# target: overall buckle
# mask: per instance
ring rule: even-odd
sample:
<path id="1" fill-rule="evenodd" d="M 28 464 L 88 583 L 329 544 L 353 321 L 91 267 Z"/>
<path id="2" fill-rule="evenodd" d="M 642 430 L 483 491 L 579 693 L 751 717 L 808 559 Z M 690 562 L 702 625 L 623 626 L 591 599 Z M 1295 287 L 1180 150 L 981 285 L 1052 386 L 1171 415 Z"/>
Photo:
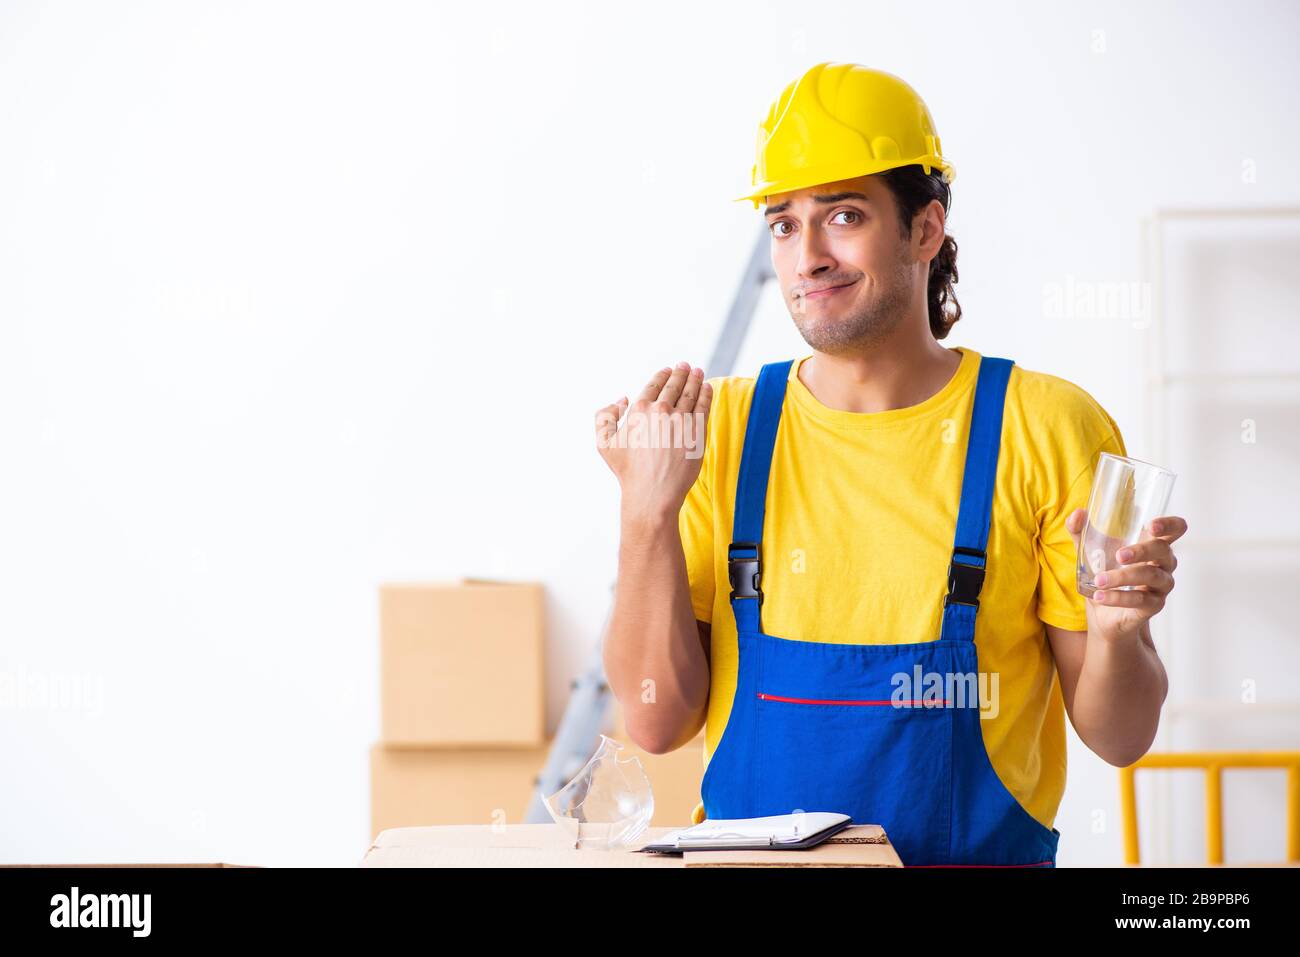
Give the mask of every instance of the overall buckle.
<path id="1" fill-rule="evenodd" d="M 987 560 L 986 551 L 958 546 L 954 548 L 954 553 L 949 565 L 948 582 L 949 589 L 944 602 L 944 607 L 955 603 L 968 605 L 978 608 L 979 604 L 978 596 L 982 588 Z M 956 560 L 959 554 L 973 556 L 984 560 L 985 564 L 978 565 Z"/>
<path id="2" fill-rule="evenodd" d="M 756 598 L 761 606 L 763 597 L 760 586 L 760 579 L 762 563 L 759 554 L 759 542 L 734 542 L 729 545 L 728 554 L 728 574 L 732 590 L 729 597 L 733 601 L 738 598 Z M 732 550 L 737 548 L 752 549 L 755 555 L 738 557 L 732 556 Z"/>

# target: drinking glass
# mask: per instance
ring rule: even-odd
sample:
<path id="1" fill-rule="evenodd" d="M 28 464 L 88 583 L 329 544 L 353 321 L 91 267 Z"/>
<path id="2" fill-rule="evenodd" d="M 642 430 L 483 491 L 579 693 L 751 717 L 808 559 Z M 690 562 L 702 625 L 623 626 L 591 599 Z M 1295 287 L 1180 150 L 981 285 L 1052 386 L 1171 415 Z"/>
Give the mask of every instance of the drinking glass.
<path id="1" fill-rule="evenodd" d="M 1096 592 L 1095 577 L 1102 572 L 1122 567 L 1115 557 L 1115 551 L 1149 537 L 1149 522 L 1166 514 L 1176 474 L 1168 470 L 1144 461 L 1103 452 L 1100 456 L 1090 493 L 1086 524 L 1080 539 L 1077 560 L 1077 591 L 1088 598 Z M 1119 590 L 1136 590 L 1137 585 L 1112 586 Z"/>

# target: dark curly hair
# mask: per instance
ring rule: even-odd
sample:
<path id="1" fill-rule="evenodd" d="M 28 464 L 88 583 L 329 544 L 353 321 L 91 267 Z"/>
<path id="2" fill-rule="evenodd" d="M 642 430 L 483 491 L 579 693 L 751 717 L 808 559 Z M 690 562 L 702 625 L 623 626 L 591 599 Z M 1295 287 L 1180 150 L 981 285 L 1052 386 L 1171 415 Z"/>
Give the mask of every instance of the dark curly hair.
<path id="1" fill-rule="evenodd" d="M 950 188 L 936 168 L 927 175 L 921 165 L 910 165 L 885 171 L 877 175 L 886 183 L 894 197 L 903 239 L 911 239 L 911 221 L 931 200 L 939 200 L 947 213 L 951 204 Z M 961 309 L 952 286 L 958 281 L 957 260 L 957 244 L 951 235 L 945 235 L 944 241 L 930 264 L 927 296 L 929 320 L 932 333 L 936 339 L 943 340 L 961 316 Z"/>

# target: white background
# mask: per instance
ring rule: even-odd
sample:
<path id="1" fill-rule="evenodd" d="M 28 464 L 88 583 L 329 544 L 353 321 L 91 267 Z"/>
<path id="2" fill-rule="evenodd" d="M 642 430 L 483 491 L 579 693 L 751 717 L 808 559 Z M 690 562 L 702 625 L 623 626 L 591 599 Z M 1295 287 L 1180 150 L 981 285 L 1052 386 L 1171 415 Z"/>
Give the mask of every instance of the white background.
<path id="1" fill-rule="evenodd" d="M 0 715 L 0 861 L 222 860 L 249 863 L 355 863 L 369 842 L 367 749 L 379 733 L 376 585 L 387 580 L 475 576 L 544 580 L 548 590 L 550 728 L 555 729 L 569 679 L 588 659 L 606 613 L 616 548 L 617 486 L 593 448 L 593 414 L 670 361 L 705 363 L 759 226 L 752 206 L 730 201 L 747 189 L 756 124 L 782 86 L 822 59 L 866 63 L 904 76 L 927 101 L 957 172 L 949 227 L 959 244 L 961 321 L 947 341 L 1078 382 L 1119 420 L 1131 454 L 1144 458 L 1141 327 L 1129 317 L 1053 317 L 1043 304 L 1052 284 L 1139 281 L 1139 218 L 1160 206 L 1297 204 L 1297 7 L 1288 3 L 815 3 L 790 4 L 3 3 L 0 17 L 0 664 L 12 689 L 60 679 L 91 695 L 72 708 L 8 697 Z M 1072 739 L 1068 790 L 1060 813 L 1061 865 L 1120 861 L 1116 771 Z M 772 289 L 736 372 L 806 351 Z M 1281 820 L 1259 822 L 1261 857 L 1281 856 Z"/>

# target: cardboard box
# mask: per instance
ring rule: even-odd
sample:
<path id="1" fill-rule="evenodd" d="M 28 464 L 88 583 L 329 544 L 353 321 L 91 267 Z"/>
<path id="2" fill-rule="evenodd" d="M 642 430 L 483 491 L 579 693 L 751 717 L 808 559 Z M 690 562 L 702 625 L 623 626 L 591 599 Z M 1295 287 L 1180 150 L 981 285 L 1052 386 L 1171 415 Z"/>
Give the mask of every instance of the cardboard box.
<path id="1" fill-rule="evenodd" d="M 880 825 L 851 825 L 815 847 L 805 850 L 775 851 L 704 851 L 688 852 L 684 855 L 687 867 L 848 867 L 893 868 L 904 866 Z"/>
<path id="2" fill-rule="evenodd" d="M 549 744 L 533 748 L 400 748 L 377 744 L 371 750 L 371 834 L 395 827 L 462 824 L 523 823 L 534 793 L 536 779 L 549 757 Z M 625 741 L 624 757 L 638 757 L 650 780 L 656 803 L 651 825 L 689 821 L 692 808 L 698 800 L 703 761 L 702 740 L 665 755 L 650 754 Z"/>
<path id="3" fill-rule="evenodd" d="M 474 747 L 537 747 L 545 740 L 544 669 L 544 592 L 542 584 L 463 579 L 455 583 L 387 584 L 380 588 L 382 737 L 388 745 Z"/>
<path id="4" fill-rule="evenodd" d="M 240 868 L 258 868 L 262 865 L 247 865 L 218 862 L 209 863 L 201 862 L 197 863 L 105 863 L 83 864 L 0 864 L 0 869 L 17 868 Z"/>
<path id="5" fill-rule="evenodd" d="M 683 867 L 681 857 L 632 853 L 628 850 L 606 851 L 573 848 L 571 836 L 555 823 L 510 825 L 500 828 L 485 826 L 399 828 L 379 833 L 361 861 L 363 867 Z M 644 834 L 658 836 L 674 828 L 647 828 Z"/>
<path id="6" fill-rule="evenodd" d="M 556 824 L 529 824 L 504 826 L 418 827 L 389 829 L 378 834 L 360 864 L 364 867 L 624 867 L 688 868 L 693 867 L 901 867 L 901 862 L 878 825 L 851 826 L 813 849 L 784 851 L 699 851 L 676 855 L 635 853 L 635 848 L 654 841 L 683 823 L 672 826 L 647 828 L 631 848 L 608 851 L 574 848 L 572 837 Z"/>
<path id="7" fill-rule="evenodd" d="M 514 824 L 523 822 L 534 792 L 534 781 L 547 760 L 548 747 L 473 749 L 424 749 L 392 748 L 378 743 L 371 749 L 371 834 L 392 828 L 423 825 Z"/>

